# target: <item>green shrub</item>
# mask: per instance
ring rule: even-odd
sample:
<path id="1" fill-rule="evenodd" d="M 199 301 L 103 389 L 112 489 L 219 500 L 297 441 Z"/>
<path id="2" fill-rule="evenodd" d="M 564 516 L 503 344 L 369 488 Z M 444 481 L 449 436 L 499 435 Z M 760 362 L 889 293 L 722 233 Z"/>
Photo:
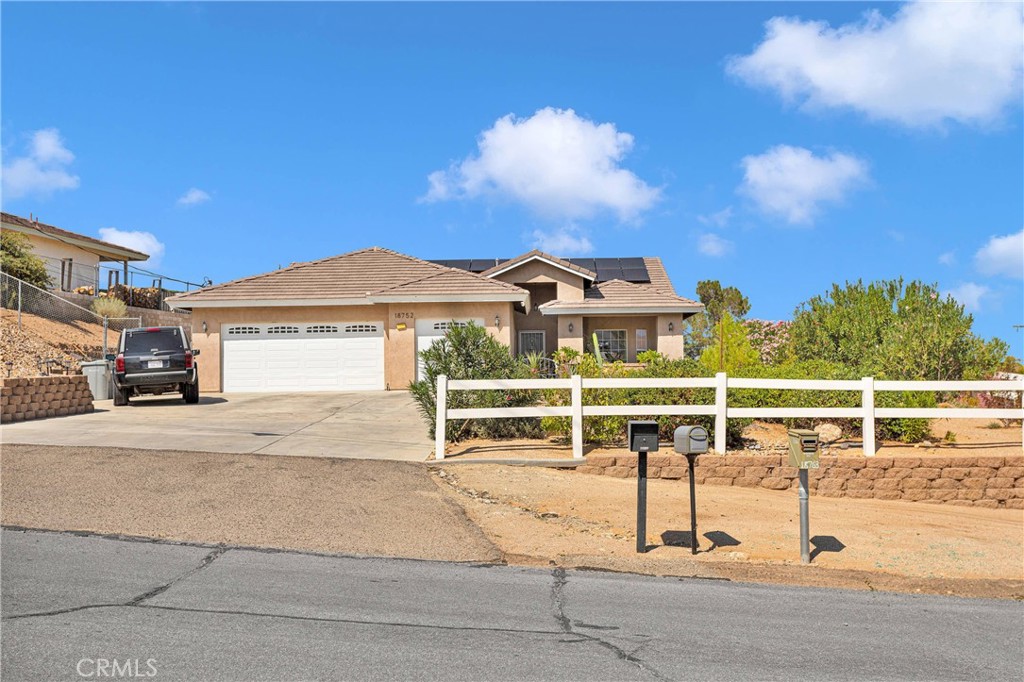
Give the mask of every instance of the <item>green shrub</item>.
<path id="1" fill-rule="evenodd" d="M 435 430 L 437 376 L 446 375 L 450 380 L 530 378 L 529 367 L 511 355 L 509 348 L 492 337 L 483 327 L 471 323 L 464 327 L 453 326 L 445 336 L 420 353 L 424 366 L 424 379 L 410 384 L 409 389 L 415 400 L 433 438 Z M 454 442 L 471 437 L 494 438 L 539 437 L 541 433 L 538 418 L 512 419 L 446 420 L 446 440 Z M 538 392 L 525 390 L 452 391 L 448 395 L 448 409 L 531 406 L 537 404 Z"/>
<path id="2" fill-rule="evenodd" d="M 110 318 L 121 318 L 126 317 L 127 311 L 127 307 L 125 303 L 119 299 L 106 297 L 101 297 L 93 300 L 90 306 L 93 312 L 103 317 Z"/>
<path id="3" fill-rule="evenodd" d="M 10 230 L 3 230 L 0 234 L 0 268 L 5 273 L 11 276 L 43 289 L 51 287 L 52 280 L 47 273 L 44 261 L 38 256 L 34 254 L 32 244 L 26 235 Z"/>
<path id="4" fill-rule="evenodd" d="M 887 440 L 896 440 L 907 443 L 914 443 L 929 439 L 931 420 L 923 418 L 889 418 L 887 419 L 876 419 L 876 437 Z M 917 391 L 897 393 L 890 392 L 876 393 L 876 407 L 909 407 L 932 408 L 937 406 L 935 392 L 923 392 Z"/>

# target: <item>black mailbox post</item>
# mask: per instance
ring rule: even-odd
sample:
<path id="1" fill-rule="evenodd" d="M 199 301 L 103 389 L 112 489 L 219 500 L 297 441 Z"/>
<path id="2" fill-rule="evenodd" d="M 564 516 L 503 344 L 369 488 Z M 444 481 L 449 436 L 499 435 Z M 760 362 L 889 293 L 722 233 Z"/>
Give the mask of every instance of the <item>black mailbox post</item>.
<path id="1" fill-rule="evenodd" d="M 627 443 L 630 451 L 638 454 L 637 487 L 637 524 L 636 543 L 638 553 L 646 553 L 646 511 L 647 465 L 647 452 L 657 452 L 659 448 L 658 437 L 658 423 L 654 421 L 644 421 L 630 420 L 627 427 Z"/>

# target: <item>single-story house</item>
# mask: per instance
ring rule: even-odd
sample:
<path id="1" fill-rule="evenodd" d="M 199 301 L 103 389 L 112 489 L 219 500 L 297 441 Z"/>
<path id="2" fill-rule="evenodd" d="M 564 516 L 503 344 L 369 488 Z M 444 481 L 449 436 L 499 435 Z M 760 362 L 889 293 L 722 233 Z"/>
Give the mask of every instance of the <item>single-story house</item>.
<path id="1" fill-rule="evenodd" d="M 70 291 L 80 287 L 105 288 L 113 282 L 107 281 L 124 273 L 122 281 L 127 282 L 128 262 L 144 261 L 150 258 L 147 254 L 40 222 L 34 218 L 26 218 L 2 212 L 2 229 L 25 234 L 33 249 L 33 253 L 44 261 L 53 289 L 65 291 Z M 106 278 L 101 277 L 101 263 L 116 262 L 121 264 L 121 271 L 109 267 Z"/>
<path id="2" fill-rule="evenodd" d="M 704 309 L 701 304 L 676 295 L 659 258 L 562 259 L 536 250 L 513 259 L 429 261 L 374 247 L 187 292 L 166 300 L 175 308 L 192 310 L 192 345 L 201 351 L 200 382 L 203 390 L 215 392 L 403 389 L 423 374 L 417 354 L 443 336 L 450 325 L 474 321 L 519 355 L 534 351 L 549 355 L 563 345 L 582 351 L 594 334 L 606 356 L 634 362 L 639 351 L 651 349 L 672 357 L 683 357 L 683 319 Z"/>

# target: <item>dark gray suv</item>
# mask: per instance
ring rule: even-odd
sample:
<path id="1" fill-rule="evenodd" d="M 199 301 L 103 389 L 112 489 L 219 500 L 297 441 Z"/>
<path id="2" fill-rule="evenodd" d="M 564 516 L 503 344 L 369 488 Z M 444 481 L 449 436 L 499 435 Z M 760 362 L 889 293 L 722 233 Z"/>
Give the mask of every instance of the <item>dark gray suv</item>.
<path id="1" fill-rule="evenodd" d="M 131 396 L 148 395 L 160 395 L 173 392 L 179 392 L 187 404 L 198 404 L 199 394 L 198 370 L 195 358 L 200 352 L 190 348 L 189 340 L 182 327 L 150 327 L 124 330 L 121 334 L 117 354 L 114 358 L 114 406 L 127 405 Z"/>

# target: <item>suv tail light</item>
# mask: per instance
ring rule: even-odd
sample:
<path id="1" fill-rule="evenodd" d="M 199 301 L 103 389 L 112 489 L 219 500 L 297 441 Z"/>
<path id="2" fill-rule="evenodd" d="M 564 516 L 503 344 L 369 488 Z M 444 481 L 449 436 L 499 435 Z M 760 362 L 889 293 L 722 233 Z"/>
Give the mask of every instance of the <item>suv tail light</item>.
<path id="1" fill-rule="evenodd" d="M 118 373 L 125 373 L 125 363 L 123 354 L 118 354 L 115 360 L 115 371 Z"/>
<path id="2" fill-rule="evenodd" d="M 186 350 L 184 363 L 187 370 L 193 367 L 193 354 L 191 350 Z"/>

